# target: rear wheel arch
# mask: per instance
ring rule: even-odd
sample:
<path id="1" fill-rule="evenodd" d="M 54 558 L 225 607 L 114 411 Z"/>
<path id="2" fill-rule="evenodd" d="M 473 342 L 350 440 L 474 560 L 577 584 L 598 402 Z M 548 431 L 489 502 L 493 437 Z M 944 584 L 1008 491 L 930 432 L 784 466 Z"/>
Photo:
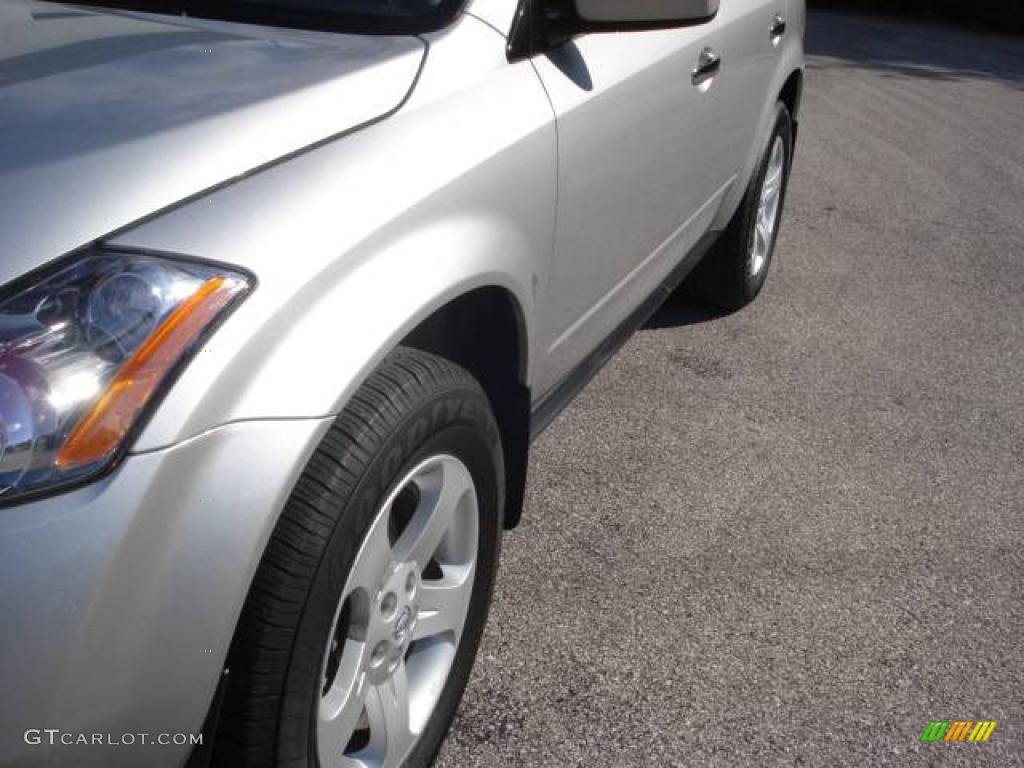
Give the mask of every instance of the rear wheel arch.
<path id="1" fill-rule="evenodd" d="M 803 71 L 797 68 L 788 78 L 780 91 L 778 100 L 783 102 L 786 106 L 793 120 L 794 124 L 798 121 L 803 89 Z"/>
<path id="2" fill-rule="evenodd" d="M 508 289 L 497 286 L 485 286 L 462 294 L 433 312 L 404 337 L 400 344 L 445 358 L 466 369 L 477 379 L 488 398 L 500 430 L 505 464 L 505 497 L 504 526 L 514 528 L 521 516 L 526 479 L 529 442 L 530 393 L 527 382 L 529 352 L 524 312 L 518 300 Z"/>

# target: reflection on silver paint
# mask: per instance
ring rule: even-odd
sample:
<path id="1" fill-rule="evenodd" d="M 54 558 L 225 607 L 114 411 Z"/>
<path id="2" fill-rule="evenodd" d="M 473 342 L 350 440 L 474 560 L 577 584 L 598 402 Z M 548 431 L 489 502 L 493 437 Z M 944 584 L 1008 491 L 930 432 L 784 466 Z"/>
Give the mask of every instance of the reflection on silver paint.
<path id="1" fill-rule="evenodd" d="M 4 258 L 0 263 L 1 284 L 82 244 L 279 157 L 379 116 L 397 106 L 410 90 L 424 54 L 424 44 L 413 38 L 362 37 L 289 32 L 190 20 L 88 12 L 84 17 L 48 17 L 44 11 L 63 7 L 26 0 L 3 0 L 0 9 L 5 46 L 0 49 L 0 228 L 4 235 Z"/>

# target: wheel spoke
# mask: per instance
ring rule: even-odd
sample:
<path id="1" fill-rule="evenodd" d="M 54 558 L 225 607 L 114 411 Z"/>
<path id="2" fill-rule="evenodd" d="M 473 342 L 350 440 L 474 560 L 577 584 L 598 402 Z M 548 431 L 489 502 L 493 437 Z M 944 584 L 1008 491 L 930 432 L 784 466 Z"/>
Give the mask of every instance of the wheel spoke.
<path id="1" fill-rule="evenodd" d="M 395 560 L 416 563 L 424 569 L 437 550 L 455 518 L 458 507 L 474 489 L 472 478 L 461 463 L 449 460 L 430 470 L 430 476 L 424 478 L 421 487 L 422 496 L 420 504 L 394 547 Z"/>
<path id="2" fill-rule="evenodd" d="M 764 221 L 758 223 L 757 232 L 758 241 L 757 246 L 758 252 L 762 254 L 766 251 L 770 240 L 770 230 L 768 224 Z"/>
<path id="3" fill-rule="evenodd" d="M 338 690 L 338 686 L 333 687 L 321 703 L 317 736 L 317 744 L 321 766 L 334 768 L 340 763 L 344 764 L 344 752 L 356 729 L 363 711 L 367 693 L 365 676 L 361 674 L 350 683 L 350 690 L 346 691 Z M 332 707 L 333 701 L 338 701 L 339 705 Z"/>
<path id="4" fill-rule="evenodd" d="M 371 689 L 367 697 L 366 708 L 370 730 L 370 740 L 364 752 L 370 754 L 382 768 L 397 768 L 405 758 L 415 739 L 410 726 L 410 701 L 406 666 L 403 660 L 388 679 Z"/>
<path id="5" fill-rule="evenodd" d="M 361 547 L 351 572 L 345 597 L 357 587 L 362 587 L 372 593 L 378 589 L 383 576 L 393 562 L 392 552 L 388 536 L 389 514 L 383 512 L 375 520 Z"/>
<path id="6" fill-rule="evenodd" d="M 465 568 L 444 567 L 445 575 L 443 579 L 423 582 L 420 587 L 420 610 L 417 624 L 413 634 L 413 641 L 449 632 L 453 633 L 457 642 L 461 634 L 472 593 L 475 568 L 475 563 Z"/>

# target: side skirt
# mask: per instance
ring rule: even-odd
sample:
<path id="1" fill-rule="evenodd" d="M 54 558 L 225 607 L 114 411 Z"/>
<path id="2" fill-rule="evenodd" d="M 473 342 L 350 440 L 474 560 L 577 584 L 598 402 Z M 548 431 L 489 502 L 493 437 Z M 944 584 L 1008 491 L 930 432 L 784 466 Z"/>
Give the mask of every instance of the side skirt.
<path id="1" fill-rule="evenodd" d="M 709 232 L 704 235 L 671 272 L 668 276 L 619 326 L 572 370 L 532 409 L 530 421 L 530 441 L 535 440 L 554 420 L 640 327 L 644 325 L 708 252 L 719 238 L 720 232 Z"/>

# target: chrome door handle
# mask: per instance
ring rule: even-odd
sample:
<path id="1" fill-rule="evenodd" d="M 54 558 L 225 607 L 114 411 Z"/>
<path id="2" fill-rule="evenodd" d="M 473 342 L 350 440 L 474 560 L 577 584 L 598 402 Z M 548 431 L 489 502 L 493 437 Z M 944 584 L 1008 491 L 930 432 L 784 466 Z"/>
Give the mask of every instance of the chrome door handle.
<path id="1" fill-rule="evenodd" d="M 785 34 L 787 27 L 786 19 L 780 14 L 776 14 L 773 19 L 770 28 L 771 39 L 776 40 Z"/>
<path id="2" fill-rule="evenodd" d="M 695 86 L 700 85 L 714 77 L 719 71 L 721 67 L 721 58 L 714 50 L 709 47 L 705 47 L 700 54 L 697 66 L 692 73 L 692 82 Z"/>

